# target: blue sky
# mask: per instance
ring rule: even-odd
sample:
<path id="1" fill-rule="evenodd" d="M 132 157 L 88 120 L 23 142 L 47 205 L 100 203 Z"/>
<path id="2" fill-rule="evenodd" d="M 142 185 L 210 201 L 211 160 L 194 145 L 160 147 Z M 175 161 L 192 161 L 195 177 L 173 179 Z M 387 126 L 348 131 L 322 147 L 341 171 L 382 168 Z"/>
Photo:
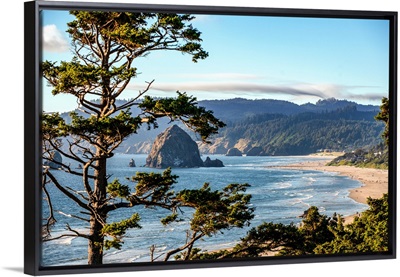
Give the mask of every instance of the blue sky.
<path id="1" fill-rule="evenodd" d="M 350 100 L 366 104 L 379 104 L 382 97 L 388 95 L 389 29 L 389 21 L 381 20 L 300 18 L 199 15 L 193 22 L 194 26 L 202 32 L 203 48 L 209 52 L 209 57 L 196 63 L 192 62 L 189 55 L 168 51 L 157 51 L 144 58 L 137 59 L 134 65 L 140 73 L 137 78 L 133 79 L 121 98 L 132 98 L 146 85 L 146 81 L 156 80 L 148 94 L 154 96 L 173 96 L 177 90 L 196 96 L 199 100 L 208 99 L 225 99 L 239 97 L 253 99 L 282 99 L 300 104 L 330 97 Z M 53 61 L 70 60 L 72 55 L 69 49 L 69 38 L 66 32 L 66 23 L 74 19 L 65 11 L 49 11 L 42 11 L 43 41 L 43 59 Z M 76 104 L 74 97 L 65 95 L 51 96 L 49 87 L 44 87 L 44 111 L 66 111 L 74 109 Z"/>

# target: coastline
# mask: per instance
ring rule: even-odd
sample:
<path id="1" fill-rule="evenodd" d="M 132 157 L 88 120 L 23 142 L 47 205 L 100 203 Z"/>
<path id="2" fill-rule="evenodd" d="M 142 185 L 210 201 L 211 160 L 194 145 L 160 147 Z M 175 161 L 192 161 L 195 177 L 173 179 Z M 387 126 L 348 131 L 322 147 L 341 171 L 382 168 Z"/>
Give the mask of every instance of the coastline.
<path id="1" fill-rule="evenodd" d="M 329 156 L 323 156 L 327 158 L 316 161 L 307 161 L 299 163 L 282 166 L 279 166 L 280 169 L 297 170 L 310 170 L 331 172 L 335 172 L 340 175 L 345 176 L 358 181 L 362 184 L 360 187 L 350 190 L 349 197 L 355 201 L 360 203 L 367 204 L 367 197 L 376 198 L 381 198 L 383 194 L 388 192 L 388 171 L 386 170 L 370 168 L 360 168 L 352 166 L 327 166 L 326 164 L 335 158 L 334 154 Z M 352 215 L 344 218 L 346 223 L 351 223 L 356 215 Z"/>

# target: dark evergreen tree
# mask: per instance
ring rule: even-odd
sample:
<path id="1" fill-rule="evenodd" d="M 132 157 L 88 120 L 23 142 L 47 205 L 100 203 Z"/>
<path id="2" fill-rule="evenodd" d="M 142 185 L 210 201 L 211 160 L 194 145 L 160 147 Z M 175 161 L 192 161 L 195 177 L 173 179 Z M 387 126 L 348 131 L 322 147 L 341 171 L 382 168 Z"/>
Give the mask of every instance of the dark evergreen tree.
<path id="1" fill-rule="evenodd" d="M 387 146 L 389 142 L 389 99 L 385 97 L 382 98 L 382 103 L 380 107 L 380 111 L 375 117 L 376 120 L 383 121 L 385 124 L 385 129 L 382 135 L 382 136 L 384 139 Z"/>

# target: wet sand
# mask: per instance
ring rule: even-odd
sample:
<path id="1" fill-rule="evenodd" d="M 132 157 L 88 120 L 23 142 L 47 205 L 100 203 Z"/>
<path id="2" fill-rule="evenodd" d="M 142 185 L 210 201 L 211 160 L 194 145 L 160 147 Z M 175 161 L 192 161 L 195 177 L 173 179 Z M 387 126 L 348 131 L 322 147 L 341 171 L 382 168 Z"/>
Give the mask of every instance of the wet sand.
<path id="1" fill-rule="evenodd" d="M 360 203 L 367 204 L 367 197 L 376 198 L 381 198 L 383 194 L 388 192 L 388 170 L 377 169 L 369 168 L 360 168 L 352 166 L 325 166 L 332 158 L 328 158 L 323 160 L 317 161 L 304 162 L 296 164 L 284 166 L 280 166 L 280 168 L 285 169 L 294 169 L 311 170 L 332 172 L 336 172 L 343 176 L 347 176 L 364 184 L 358 188 L 350 190 L 350 198 L 351 198 Z"/>
<path id="2" fill-rule="evenodd" d="M 361 187 L 350 190 L 349 197 L 358 202 L 361 203 L 367 204 L 367 197 L 376 198 L 381 198 L 383 194 L 388 192 L 388 170 L 368 168 L 360 168 L 352 166 L 326 166 L 327 163 L 332 160 L 332 157 L 327 157 L 326 159 L 322 159 L 318 161 L 310 161 L 284 166 L 278 167 L 283 169 L 310 170 L 331 172 L 335 172 L 343 176 L 347 176 L 362 183 Z M 345 222 L 349 223 L 353 221 L 355 215 L 345 217 Z"/>

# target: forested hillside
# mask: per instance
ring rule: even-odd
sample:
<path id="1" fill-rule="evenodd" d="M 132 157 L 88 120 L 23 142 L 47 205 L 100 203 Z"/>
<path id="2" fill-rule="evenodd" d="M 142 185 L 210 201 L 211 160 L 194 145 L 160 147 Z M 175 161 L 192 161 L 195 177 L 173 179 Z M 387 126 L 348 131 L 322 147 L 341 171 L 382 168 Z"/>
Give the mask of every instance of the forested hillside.
<path id="1" fill-rule="evenodd" d="M 310 103 L 300 105 L 286 101 L 266 99 L 254 100 L 236 98 L 224 100 L 210 100 L 198 101 L 199 105 L 214 111 L 215 116 L 227 123 L 226 127 L 221 129 L 219 133 L 211 139 L 211 144 L 198 143 L 202 154 L 226 154 L 228 150 L 234 147 L 240 150 L 243 154 L 256 155 L 301 155 L 313 153 L 319 150 L 350 151 L 360 148 L 366 148 L 380 143 L 380 135 L 384 127 L 382 123 L 376 121 L 374 118 L 380 106 L 362 105 L 346 100 L 339 100 L 332 98 L 318 101 L 314 104 Z M 157 135 L 170 126 L 170 119 L 161 119 L 158 124 L 158 128 L 147 130 L 146 124 L 138 130 L 138 134 L 127 138 L 118 148 L 116 152 L 125 153 L 149 153 L 152 144 Z M 139 114 L 139 109 L 134 106 L 130 109 L 133 115 Z M 77 113 L 85 117 L 89 116 L 76 109 Z M 62 117 L 68 121 L 68 113 L 63 113 Z M 196 140 L 195 134 L 186 129 L 189 134 Z M 119 106 L 128 100 L 119 100 Z M 179 126 L 185 129 L 184 125 Z"/>
<path id="2" fill-rule="evenodd" d="M 210 145 L 201 145 L 200 148 L 203 153 L 215 153 L 222 154 L 229 149 L 234 147 L 246 154 L 252 149 L 257 148 L 257 151 L 251 151 L 250 153 L 258 155 L 301 155 L 308 154 L 323 150 L 342 151 L 350 151 L 359 148 L 366 148 L 380 143 L 380 135 L 384 127 L 382 123 L 375 121 L 374 117 L 377 112 L 366 112 L 358 111 L 355 106 L 349 106 L 335 111 L 318 113 L 307 112 L 294 115 L 264 114 L 249 117 L 239 122 L 230 124 L 220 132 L 220 136 L 215 138 L 214 144 Z"/>
<path id="3" fill-rule="evenodd" d="M 358 111 L 374 111 L 375 113 L 379 110 L 379 106 L 367 105 L 358 104 L 358 103 L 346 100 L 340 100 L 333 98 L 326 99 L 317 101 L 315 104 L 311 103 L 308 103 L 300 105 L 287 101 L 268 99 L 257 99 L 255 100 L 239 98 L 234 99 L 220 100 L 209 100 L 199 101 L 199 105 L 204 107 L 209 110 L 213 110 L 215 115 L 219 118 L 229 123 L 243 120 L 244 118 L 256 115 L 269 114 L 277 114 L 292 115 L 307 112 L 318 113 L 334 111 L 345 108 L 349 106 L 355 106 Z"/>

